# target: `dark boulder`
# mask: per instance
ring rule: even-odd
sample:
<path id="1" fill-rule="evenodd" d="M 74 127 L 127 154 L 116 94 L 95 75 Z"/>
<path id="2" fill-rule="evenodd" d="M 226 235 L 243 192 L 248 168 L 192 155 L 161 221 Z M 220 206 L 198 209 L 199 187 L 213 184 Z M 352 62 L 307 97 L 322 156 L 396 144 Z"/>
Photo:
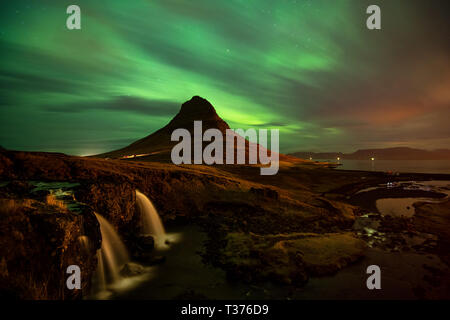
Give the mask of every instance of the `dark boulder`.
<path id="1" fill-rule="evenodd" d="M 145 268 L 141 265 L 136 263 L 130 262 L 126 264 L 125 264 L 121 271 L 120 272 L 121 275 L 125 277 L 131 277 L 139 275 L 144 273 L 145 272 Z"/>
<path id="2" fill-rule="evenodd" d="M 155 245 L 155 241 L 153 236 L 149 235 L 141 235 L 136 239 L 137 243 L 137 244 L 142 251 L 150 251 L 154 249 Z"/>

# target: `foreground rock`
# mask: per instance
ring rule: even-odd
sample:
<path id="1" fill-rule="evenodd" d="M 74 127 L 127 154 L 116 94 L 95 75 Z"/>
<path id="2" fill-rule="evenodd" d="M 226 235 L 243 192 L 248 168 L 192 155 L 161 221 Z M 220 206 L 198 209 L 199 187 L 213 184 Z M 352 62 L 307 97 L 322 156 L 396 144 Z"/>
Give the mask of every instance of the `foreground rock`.
<path id="1" fill-rule="evenodd" d="M 433 251 L 434 253 L 438 254 L 445 263 L 450 266 L 450 249 L 449 251 L 450 243 L 450 201 L 446 201 L 441 203 L 419 203 L 415 205 L 416 209 L 416 213 L 412 221 L 415 228 L 419 231 L 437 235 L 438 239 L 437 244 Z M 447 275 L 448 282 L 450 283 L 450 275 Z"/>
<path id="2" fill-rule="evenodd" d="M 122 276 L 127 277 L 131 277 L 143 274 L 145 272 L 145 268 L 141 265 L 136 263 L 130 262 L 126 264 L 125 264 L 120 273 Z"/>
<path id="3" fill-rule="evenodd" d="M 84 244 L 83 237 L 100 240 L 100 230 L 95 216 L 90 212 L 75 214 L 69 211 L 63 206 L 49 201 L 45 202 L 31 199 L 8 199 L 2 198 L 0 204 L 0 296 L 9 298 L 14 297 L 22 299 L 80 299 L 89 289 L 92 275 L 97 267 L 97 260 L 95 254 L 100 245 L 100 241 L 91 241 L 89 247 Z M 78 265 L 81 270 L 81 290 L 68 290 L 66 284 L 67 275 L 66 270 L 69 265 Z"/>

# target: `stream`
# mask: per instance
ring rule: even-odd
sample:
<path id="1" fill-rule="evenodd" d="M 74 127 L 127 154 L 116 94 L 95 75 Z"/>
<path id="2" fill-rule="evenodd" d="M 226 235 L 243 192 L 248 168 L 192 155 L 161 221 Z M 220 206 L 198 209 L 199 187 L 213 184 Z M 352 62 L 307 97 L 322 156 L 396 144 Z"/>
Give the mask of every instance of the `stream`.
<path id="1" fill-rule="evenodd" d="M 184 226 L 170 229 L 167 236 L 178 238 L 166 250 L 157 250 L 157 254 L 163 254 L 166 258 L 164 263 L 149 268 L 151 268 L 149 277 L 131 290 L 114 294 L 112 299 L 149 299 L 153 300 L 182 299 L 269 299 L 263 288 L 254 287 L 250 285 L 232 283 L 226 279 L 226 273 L 222 269 L 211 266 L 204 263 L 200 254 L 204 251 L 204 243 L 207 239 L 207 235 L 197 226 Z"/>

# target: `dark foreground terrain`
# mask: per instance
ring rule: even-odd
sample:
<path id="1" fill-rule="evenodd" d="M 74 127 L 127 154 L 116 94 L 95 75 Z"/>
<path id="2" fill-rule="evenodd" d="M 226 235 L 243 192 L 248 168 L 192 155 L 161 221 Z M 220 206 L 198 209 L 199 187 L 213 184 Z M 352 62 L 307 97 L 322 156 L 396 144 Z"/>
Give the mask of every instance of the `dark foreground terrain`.
<path id="1" fill-rule="evenodd" d="M 363 189 L 392 182 L 405 181 L 450 180 L 448 175 L 403 174 L 396 176 L 378 173 L 329 170 L 326 165 L 302 160 L 282 162 L 279 173 L 274 176 L 260 176 L 259 167 L 243 166 L 177 166 L 166 163 L 74 157 L 61 154 L 18 152 L 0 150 L 0 291 L 2 296 L 30 299 L 78 299 L 89 294 L 93 274 L 97 267 L 96 252 L 102 242 L 99 225 L 93 213 L 100 213 L 115 227 L 133 256 L 139 256 L 141 248 L 136 244 L 141 221 L 137 208 L 135 190 L 139 190 L 150 198 L 168 229 L 189 228 L 199 229 L 204 236 L 192 235 L 195 239 L 202 238 L 201 252 L 191 251 L 205 265 L 213 267 L 231 283 L 259 287 L 269 283 L 277 288 L 259 298 L 384 298 L 395 299 L 418 298 L 450 298 L 449 259 L 450 202 L 440 192 L 396 189 L 396 197 L 425 197 L 440 200 L 435 203 L 415 204 L 415 216 L 407 218 L 380 215 L 373 203 L 376 199 L 385 197 L 385 189 L 358 194 Z M 385 265 L 386 291 L 371 293 L 365 287 L 365 267 L 370 264 Z M 227 298 L 215 292 L 197 292 L 186 285 L 165 293 L 160 298 Z M 83 290 L 65 290 L 66 266 L 78 264 L 82 268 Z M 64 201 L 57 200 L 43 186 L 60 183 Z M 174 253 L 169 253 L 159 268 L 173 268 Z M 134 292 L 128 298 L 159 298 Z M 82 244 L 83 237 L 88 237 L 93 245 L 86 249 Z M 185 278 L 202 276 L 189 274 Z"/>

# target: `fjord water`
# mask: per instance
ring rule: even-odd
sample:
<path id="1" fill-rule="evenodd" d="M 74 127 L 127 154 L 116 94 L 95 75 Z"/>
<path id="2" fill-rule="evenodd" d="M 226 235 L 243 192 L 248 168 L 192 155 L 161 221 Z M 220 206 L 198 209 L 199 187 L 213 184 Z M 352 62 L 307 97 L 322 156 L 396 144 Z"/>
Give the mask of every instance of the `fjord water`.
<path id="1" fill-rule="evenodd" d="M 136 201 L 139 207 L 141 215 L 142 223 L 142 233 L 151 235 L 155 238 L 155 242 L 158 246 L 163 245 L 166 239 L 166 233 L 164 227 L 158 214 L 155 208 L 150 200 L 142 193 L 136 190 Z"/>
<path id="2" fill-rule="evenodd" d="M 450 174 L 450 160 L 374 160 L 375 161 L 367 160 L 346 160 L 346 159 L 338 161 L 335 159 L 324 159 L 320 161 L 330 161 L 342 164 L 336 169 L 345 170 L 379 171 L 385 172 L 388 171 L 408 173 L 433 173 Z"/>
<path id="3" fill-rule="evenodd" d="M 97 252 L 98 258 L 98 263 L 97 276 L 100 290 L 105 290 L 107 285 L 116 282 L 121 278 L 119 273 L 121 269 L 130 259 L 126 248 L 118 234 L 110 223 L 102 216 L 96 213 L 95 215 L 99 221 L 102 240 L 101 249 Z"/>

